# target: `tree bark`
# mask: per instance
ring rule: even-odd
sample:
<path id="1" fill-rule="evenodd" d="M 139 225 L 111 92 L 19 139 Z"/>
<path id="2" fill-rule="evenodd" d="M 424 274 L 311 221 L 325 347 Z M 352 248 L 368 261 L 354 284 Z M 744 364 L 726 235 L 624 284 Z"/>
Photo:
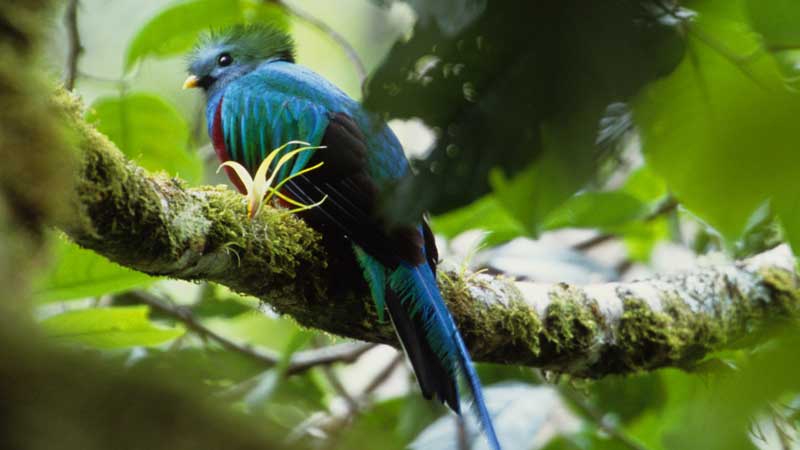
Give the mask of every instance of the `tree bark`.
<path id="1" fill-rule="evenodd" d="M 797 317 L 800 295 L 794 257 L 785 245 L 745 261 L 629 283 L 613 283 L 581 287 L 566 284 L 546 285 L 519 282 L 483 274 L 439 272 L 440 287 L 475 360 L 535 366 L 584 377 L 593 377 L 673 366 L 690 367 L 713 351 L 739 346 L 743 339 L 761 335 L 777 322 Z M 277 209 L 268 208 L 252 221 L 246 218 L 244 197 L 224 187 L 187 188 L 181 180 L 150 174 L 125 159 L 115 146 L 83 120 L 80 102 L 62 90 L 53 98 L 63 109 L 67 127 L 77 130 L 82 161 L 76 174 L 71 216 L 58 224 L 74 241 L 119 263 L 150 274 L 188 280 L 209 280 L 259 298 L 279 312 L 291 315 L 303 325 L 362 340 L 397 345 L 390 324 L 378 322 L 374 306 L 366 291 L 347 294 L 328 295 L 328 262 L 318 234 L 295 217 Z"/>

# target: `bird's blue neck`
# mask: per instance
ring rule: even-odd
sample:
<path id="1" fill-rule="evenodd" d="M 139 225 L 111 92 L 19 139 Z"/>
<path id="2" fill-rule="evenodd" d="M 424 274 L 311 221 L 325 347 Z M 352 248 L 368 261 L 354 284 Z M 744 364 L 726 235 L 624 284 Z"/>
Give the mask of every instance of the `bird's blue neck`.
<path id="1" fill-rule="evenodd" d="M 207 93 L 208 98 L 206 108 L 206 118 L 209 136 L 211 136 L 213 128 L 216 110 L 219 106 L 221 100 L 224 93 L 224 89 L 214 89 L 216 90 L 209 89 L 208 94 Z"/>

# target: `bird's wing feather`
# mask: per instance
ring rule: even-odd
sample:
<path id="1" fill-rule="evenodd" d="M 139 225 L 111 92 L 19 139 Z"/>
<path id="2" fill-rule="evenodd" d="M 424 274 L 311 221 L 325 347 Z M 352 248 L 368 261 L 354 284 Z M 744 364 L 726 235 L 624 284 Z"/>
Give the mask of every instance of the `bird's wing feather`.
<path id="1" fill-rule="evenodd" d="M 240 163 L 252 173 L 256 171 L 259 164 L 271 151 L 293 140 L 303 140 L 314 146 L 319 145 L 328 123 L 327 110 L 312 102 L 301 98 L 289 96 L 278 92 L 260 89 L 256 86 L 246 84 L 242 86 L 232 85 L 225 93 L 221 106 L 221 119 L 225 146 L 231 159 Z M 300 152 L 290 164 L 283 165 L 277 179 L 283 179 L 304 169 L 313 155 L 314 151 Z M 282 154 L 275 158 L 276 163 L 281 157 L 301 144 L 284 147 Z"/>

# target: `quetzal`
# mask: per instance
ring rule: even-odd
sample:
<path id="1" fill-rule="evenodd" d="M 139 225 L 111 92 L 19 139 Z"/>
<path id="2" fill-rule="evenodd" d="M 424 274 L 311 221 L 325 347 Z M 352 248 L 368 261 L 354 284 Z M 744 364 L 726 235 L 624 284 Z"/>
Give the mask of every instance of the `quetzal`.
<path id="1" fill-rule="evenodd" d="M 272 150 L 294 139 L 325 148 L 297 153 L 289 164 L 284 164 L 277 174 L 279 181 L 321 162 L 318 170 L 309 171 L 286 182 L 281 188 L 282 194 L 304 204 L 323 203 L 300 214 L 329 241 L 344 243 L 362 270 L 380 318 L 387 310 L 426 398 L 436 397 L 460 415 L 458 377 L 463 375 L 473 400 L 473 407 L 492 448 L 500 448 L 469 353 L 442 298 L 436 282 L 437 252 L 433 235 L 422 217 L 416 225 L 390 224 L 378 203 L 381 193 L 388 185 L 412 174 L 400 143 L 388 126 L 363 109 L 361 105 L 318 74 L 294 62 L 293 42 L 287 34 L 269 27 L 249 25 L 204 35 L 190 56 L 189 76 L 183 87 L 201 87 L 207 95 L 206 115 L 209 133 L 216 152 L 222 161 L 237 161 L 252 174 Z M 231 180 L 242 190 L 242 183 L 232 175 Z"/>

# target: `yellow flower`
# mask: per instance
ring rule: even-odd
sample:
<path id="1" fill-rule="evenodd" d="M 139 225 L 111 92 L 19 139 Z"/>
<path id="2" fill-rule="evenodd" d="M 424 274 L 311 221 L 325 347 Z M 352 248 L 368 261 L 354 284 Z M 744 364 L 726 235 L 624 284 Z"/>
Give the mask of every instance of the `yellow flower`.
<path id="1" fill-rule="evenodd" d="M 304 151 L 316 150 L 326 148 L 322 146 L 311 146 L 308 142 L 298 141 L 290 141 L 274 150 L 263 160 L 253 178 L 244 166 L 234 161 L 226 161 L 219 166 L 217 173 L 224 167 L 232 168 L 246 190 L 248 218 L 252 219 L 260 210 L 263 204 L 270 201 L 273 195 L 292 205 L 297 206 L 289 212 L 298 212 L 318 206 L 328 198 L 324 196 L 320 201 L 309 205 L 301 203 L 282 194 L 279 190 L 284 184 L 293 178 L 316 169 L 322 166 L 322 162 L 299 171 L 283 180 L 273 187 L 272 184 L 275 180 L 276 174 L 280 171 L 281 167 L 290 161 L 295 156 Z M 279 159 L 271 175 L 267 178 L 270 165 L 280 152 L 293 143 L 304 146 L 286 153 Z"/>

